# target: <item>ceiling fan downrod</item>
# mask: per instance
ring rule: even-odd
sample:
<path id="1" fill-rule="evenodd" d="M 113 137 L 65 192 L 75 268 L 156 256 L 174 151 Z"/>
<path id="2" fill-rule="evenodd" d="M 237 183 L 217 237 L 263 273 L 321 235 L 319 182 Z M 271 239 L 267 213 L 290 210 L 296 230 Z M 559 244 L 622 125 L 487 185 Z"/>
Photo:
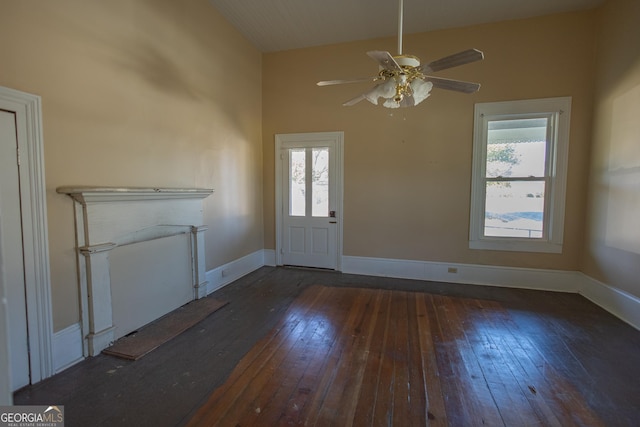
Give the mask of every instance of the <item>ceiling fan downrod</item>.
<path id="1" fill-rule="evenodd" d="M 403 25 L 403 0 L 399 0 L 398 24 L 398 56 L 402 55 L 403 47 L 402 41 Z"/>

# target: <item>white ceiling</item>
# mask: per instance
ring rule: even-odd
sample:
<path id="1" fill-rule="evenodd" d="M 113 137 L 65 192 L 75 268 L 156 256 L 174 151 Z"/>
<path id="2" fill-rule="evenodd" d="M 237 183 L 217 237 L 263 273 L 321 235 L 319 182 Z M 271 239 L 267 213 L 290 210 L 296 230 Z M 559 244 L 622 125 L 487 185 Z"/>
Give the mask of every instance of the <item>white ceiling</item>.
<path id="1" fill-rule="evenodd" d="M 249 40 L 261 51 L 270 52 L 391 36 L 397 35 L 398 21 L 398 0 L 209 0 L 213 5 Z M 524 18 L 591 8 L 601 4 L 605 0 L 404 0 L 404 33 L 406 34 L 485 23 Z"/>

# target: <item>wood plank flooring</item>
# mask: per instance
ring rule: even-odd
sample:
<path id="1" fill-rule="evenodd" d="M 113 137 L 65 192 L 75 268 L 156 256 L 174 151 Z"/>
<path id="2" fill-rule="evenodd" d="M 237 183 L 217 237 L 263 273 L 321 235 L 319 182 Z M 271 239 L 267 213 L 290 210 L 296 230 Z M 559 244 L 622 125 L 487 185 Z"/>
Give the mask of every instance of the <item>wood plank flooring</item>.
<path id="1" fill-rule="evenodd" d="M 277 326 L 243 358 L 225 383 L 215 391 L 190 422 L 189 426 L 364 425 L 416 426 L 420 425 L 563 426 L 575 425 L 596 426 L 605 425 L 589 407 L 582 393 L 565 380 L 522 333 L 499 304 L 476 299 L 447 297 L 414 292 L 312 286 L 295 301 Z"/>
<path id="2" fill-rule="evenodd" d="M 442 425 L 639 426 L 640 414 L 640 333 L 579 295 L 362 276 L 319 271 L 264 267 L 212 294 L 230 304 L 135 363 L 103 355 L 86 360 L 45 381 L 15 393 L 14 403 L 29 405 L 64 404 L 67 427 L 84 426 L 292 425 L 308 419 L 308 425 Z"/>

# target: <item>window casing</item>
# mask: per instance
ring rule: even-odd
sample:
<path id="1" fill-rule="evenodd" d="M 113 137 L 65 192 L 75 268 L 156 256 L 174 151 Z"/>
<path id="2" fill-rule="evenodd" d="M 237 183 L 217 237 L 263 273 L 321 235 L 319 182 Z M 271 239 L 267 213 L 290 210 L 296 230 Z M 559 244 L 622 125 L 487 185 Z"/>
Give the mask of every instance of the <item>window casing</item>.
<path id="1" fill-rule="evenodd" d="M 562 253 L 571 97 L 555 98 L 488 103 L 478 103 L 475 107 L 470 232 L 470 248 L 474 249 Z"/>

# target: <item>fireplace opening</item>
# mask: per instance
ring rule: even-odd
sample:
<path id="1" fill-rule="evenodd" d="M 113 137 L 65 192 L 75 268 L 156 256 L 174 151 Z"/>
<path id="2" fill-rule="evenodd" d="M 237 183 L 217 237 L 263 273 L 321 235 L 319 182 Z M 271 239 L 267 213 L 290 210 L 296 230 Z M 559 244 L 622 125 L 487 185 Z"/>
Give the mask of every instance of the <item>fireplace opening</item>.
<path id="1" fill-rule="evenodd" d="M 194 294 L 192 281 L 190 235 L 185 233 L 177 235 L 117 247 L 110 252 L 110 267 L 114 339 L 120 338 L 193 300 Z"/>

